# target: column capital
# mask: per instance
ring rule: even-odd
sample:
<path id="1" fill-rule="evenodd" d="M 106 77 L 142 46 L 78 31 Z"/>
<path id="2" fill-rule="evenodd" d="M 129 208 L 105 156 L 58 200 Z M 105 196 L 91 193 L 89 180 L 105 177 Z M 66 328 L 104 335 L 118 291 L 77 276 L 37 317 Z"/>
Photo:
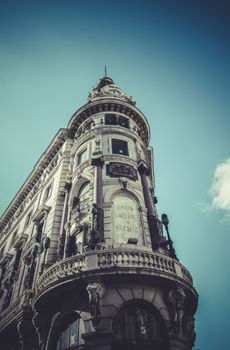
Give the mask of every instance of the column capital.
<path id="1" fill-rule="evenodd" d="M 101 154 L 99 155 L 93 155 L 93 157 L 91 161 L 91 165 L 98 167 L 103 167 L 104 162 L 103 157 Z"/>
<path id="2" fill-rule="evenodd" d="M 70 192 L 72 185 L 73 184 L 69 181 L 66 181 L 64 187 L 65 192 Z"/>
<path id="3" fill-rule="evenodd" d="M 147 166 L 142 162 L 140 162 L 138 168 L 138 170 L 141 175 L 145 175 L 148 176 L 150 175 L 150 171 L 148 167 L 147 169 Z"/>

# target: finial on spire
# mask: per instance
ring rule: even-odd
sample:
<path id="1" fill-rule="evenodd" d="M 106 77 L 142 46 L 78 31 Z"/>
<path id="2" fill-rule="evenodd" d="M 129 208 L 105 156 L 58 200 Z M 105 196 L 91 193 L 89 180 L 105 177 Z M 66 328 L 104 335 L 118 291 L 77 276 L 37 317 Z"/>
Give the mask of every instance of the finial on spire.
<path id="1" fill-rule="evenodd" d="M 105 78 L 107 75 L 107 68 L 105 64 L 105 70 L 104 68 L 105 72 Z"/>

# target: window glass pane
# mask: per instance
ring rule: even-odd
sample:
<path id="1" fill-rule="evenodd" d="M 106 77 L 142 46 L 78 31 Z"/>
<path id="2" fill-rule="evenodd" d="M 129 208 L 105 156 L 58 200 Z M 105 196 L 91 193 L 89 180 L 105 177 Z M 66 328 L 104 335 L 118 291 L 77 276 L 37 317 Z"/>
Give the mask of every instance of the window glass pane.
<path id="1" fill-rule="evenodd" d="M 135 339 L 137 338 L 136 325 L 136 314 L 135 316 L 134 310 L 129 310 L 129 312 L 126 312 L 125 315 L 125 320 L 126 338 L 129 339 Z"/>
<path id="2" fill-rule="evenodd" d="M 16 239 L 17 235 L 17 231 L 15 231 L 12 235 L 11 242 L 10 243 L 10 247 L 12 247 Z"/>
<path id="3" fill-rule="evenodd" d="M 162 339 L 163 331 L 162 324 L 158 317 L 157 317 L 144 307 L 136 305 L 129 305 L 120 310 L 115 319 L 113 325 L 113 338 L 119 340 L 133 341 L 144 340 L 149 342 L 152 340 Z"/>
<path id="4" fill-rule="evenodd" d="M 122 116 L 120 116 L 119 119 L 119 125 L 126 128 L 129 128 L 129 120 L 126 118 Z"/>
<path id="5" fill-rule="evenodd" d="M 128 146 L 126 141 L 113 139 L 112 142 L 112 153 L 117 154 L 128 155 Z"/>
<path id="6" fill-rule="evenodd" d="M 56 350 L 60 350 L 61 337 L 60 339 L 59 337 L 59 339 L 56 346 Z"/>
<path id="7" fill-rule="evenodd" d="M 85 329 L 83 320 L 80 318 L 79 321 L 79 326 L 78 341 L 78 345 L 83 344 L 84 344 L 84 341 L 82 337 L 81 336 L 84 332 L 85 334 Z"/>
<path id="8" fill-rule="evenodd" d="M 78 345 L 83 344 L 84 344 L 84 340 L 81 338 L 81 334 L 85 332 L 84 323 L 82 319 L 78 318 L 65 325 L 67 326 L 61 329 L 63 330 L 63 331 L 59 333 L 58 339 L 56 345 L 56 350 L 62 350 L 77 349 Z M 71 319 L 73 317 L 77 317 L 77 315 L 71 315 Z"/>
<path id="9" fill-rule="evenodd" d="M 114 114 L 106 114 L 105 117 L 105 124 L 108 125 L 117 125 L 117 116 Z"/>
<path id="10" fill-rule="evenodd" d="M 83 235 L 83 231 L 81 231 L 76 237 L 76 252 L 77 254 L 81 254 L 82 252 Z"/>
<path id="11" fill-rule="evenodd" d="M 69 326 L 63 333 L 61 337 L 61 350 L 63 350 L 67 348 L 68 348 L 69 344 Z"/>
<path id="12" fill-rule="evenodd" d="M 44 201 L 50 197 L 51 193 L 51 183 L 45 190 L 43 200 Z"/>
<path id="13" fill-rule="evenodd" d="M 25 225 L 24 227 L 28 226 L 31 220 L 32 212 L 31 212 L 29 213 L 28 214 L 26 218 Z"/>
<path id="14" fill-rule="evenodd" d="M 78 332 L 77 327 L 78 321 L 76 321 L 70 325 L 70 346 L 77 345 L 77 330 Z"/>
<path id="15" fill-rule="evenodd" d="M 78 194 L 79 202 L 80 207 L 81 211 L 87 209 L 89 206 L 89 182 L 86 182 L 81 188 Z"/>
<path id="16" fill-rule="evenodd" d="M 87 160 L 87 149 L 85 149 L 85 150 L 80 153 L 79 152 L 78 159 L 78 165 L 82 164 L 83 162 Z"/>

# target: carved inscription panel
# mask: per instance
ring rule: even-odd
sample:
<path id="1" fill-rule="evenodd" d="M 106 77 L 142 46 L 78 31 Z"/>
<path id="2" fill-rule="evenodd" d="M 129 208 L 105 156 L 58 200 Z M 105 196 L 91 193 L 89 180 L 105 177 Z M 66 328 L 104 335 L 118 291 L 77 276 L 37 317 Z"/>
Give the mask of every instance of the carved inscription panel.
<path id="1" fill-rule="evenodd" d="M 106 165 L 106 173 L 111 177 L 126 177 L 134 181 L 138 180 L 137 179 L 137 173 L 136 169 L 132 166 L 130 165 L 117 162 L 110 162 L 110 163 Z"/>
<path id="2" fill-rule="evenodd" d="M 137 204 L 134 200 L 126 196 L 118 196 L 114 198 L 114 235 L 115 233 L 114 242 L 122 244 L 122 243 L 126 244 L 129 238 L 138 238 L 138 244 L 143 243 L 140 240 L 140 215 Z"/>

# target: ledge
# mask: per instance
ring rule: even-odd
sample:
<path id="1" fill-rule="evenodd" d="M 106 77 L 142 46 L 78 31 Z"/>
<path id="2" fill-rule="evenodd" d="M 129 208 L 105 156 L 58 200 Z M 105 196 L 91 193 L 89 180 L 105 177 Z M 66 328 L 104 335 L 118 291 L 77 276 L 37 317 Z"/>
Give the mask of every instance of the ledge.
<path id="1" fill-rule="evenodd" d="M 22 310 L 21 306 L 23 305 L 24 295 L 24 293 L 15 300 L 5 309 L 1 312 L 0 317 L 0 331 L 1 331 L 17 316 Z"/>

